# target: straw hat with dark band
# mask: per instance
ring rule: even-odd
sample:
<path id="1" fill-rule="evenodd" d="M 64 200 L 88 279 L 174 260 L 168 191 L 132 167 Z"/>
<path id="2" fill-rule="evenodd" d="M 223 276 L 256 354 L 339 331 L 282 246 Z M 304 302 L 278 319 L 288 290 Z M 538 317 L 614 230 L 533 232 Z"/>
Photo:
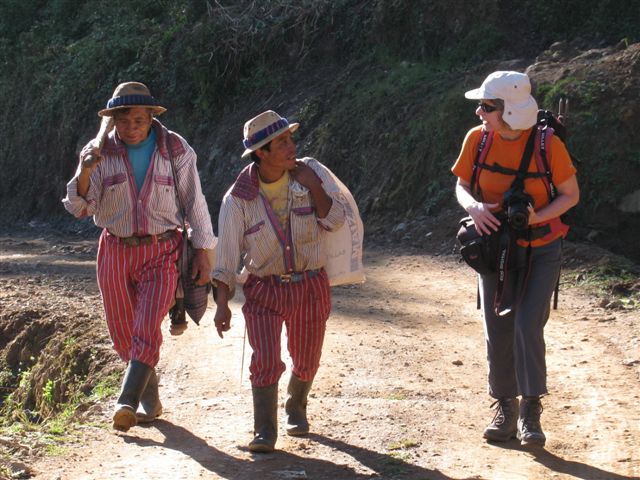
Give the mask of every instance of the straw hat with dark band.
<path id="1" fill-rule="evenodd" d="M 279 135 L 288 130 L 293 133 L 298 129 L 300 123 L 295 123 L 289 124 L 288 120 L 273 111 L 269 110 L 258 115 L 245 123 L 243 144 L 246 150 L 243 152 L 242 157 L 246 157 L 256 150 L 265 145 Z"/>
<path id="2" fill-rule="evenodd" d="M 156 99 L 151 95 L 149 90 L 146 85 L 138 82 L 125 82 L 117 86 L 112 96 L 108 101 L 105 109 L 99 110 L 98 115 L 102 117 L 109 116 L 113 116 L 115 111 L 121 109 L 139 107 L 150 108 L 155 116 L 160 115 L 166 111 L 166 108 L 160 106 Z"/>

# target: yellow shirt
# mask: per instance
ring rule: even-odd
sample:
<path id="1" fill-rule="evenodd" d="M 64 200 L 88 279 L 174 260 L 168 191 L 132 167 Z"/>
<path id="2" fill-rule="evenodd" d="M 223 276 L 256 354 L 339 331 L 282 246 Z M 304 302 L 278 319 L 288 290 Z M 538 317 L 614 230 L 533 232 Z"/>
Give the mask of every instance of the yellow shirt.
<path id="1" fill-rule="evenodd" d="M 256 163 L 251 163 L 241 172 L 236 181 L 223 198 L 219 216 L 219 240 L 213 277 L 234 289 L 236 284 L 236 271 L 241 261 L 251 274 L 260 277 L 283 274 L 288 271 L 284 259 L 285 253 L 282 242 L 266 214 L 262 197 L 258 199 L 260 186 Z M 326 187 L 332 184 L 330 178 L 323 173 L 326 168 L 316 161 L 309 164 L 323 181 L 323 187 L 332 200 L 332 205 L 326 217 L 319 219 L 315 214 L 313 201 L 309 192 L 289 195 L 289 234 L 292 238 L 294 259 L 290 267 L 295 271 L 313 270 L 325 266 L 327 262 L 327 254 L 325 244 L 327 231 L 337 231 L 345 222 L 346 210 L 343 195 Z"/>
<path id="2" fill-rule="evenodd" d="M 289 175 L 288 171 L 285 171 L 281 178 L 272 183 L 265 183 L 260 179 L 259 183 L 261 192 L 265 195 L 283 230 L 286 231 L 286 227 L 289 219 L 288 198 L 289 182 Z"/>

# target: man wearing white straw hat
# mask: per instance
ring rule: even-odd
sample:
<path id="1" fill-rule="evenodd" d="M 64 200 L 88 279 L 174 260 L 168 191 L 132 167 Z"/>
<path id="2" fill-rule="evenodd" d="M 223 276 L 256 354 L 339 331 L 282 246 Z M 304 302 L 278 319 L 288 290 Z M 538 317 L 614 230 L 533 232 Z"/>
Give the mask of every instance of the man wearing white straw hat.
<path id="1" fill-rule="evenodd" d="M 118 86 L 104 108 L 97 113 L 103 119 L 100 138 L 90 142 L 82 149 L 76 173 L 67 185 L 67 195 L 63 202 L 66 209 L 78 218 L 93 216 L 95 224 L 103 229 L 99 242 L 97 261 L 97 278 L 103 301 L 108 329 L 116 352 L 128 364 L 113 418 L 113 427 L 120 431 L 127 431 L 138 422 L 151 422 L 162 413 L 155 367 L 158 362 L 162 340 L 161 324 L 174 300 L 178 276 L 176 263 L 181 251 L 182 236 L 178 230 L 183 221 L 176 197 L 179 193 L 184 205 L 186 219 L 192 231 L 191 239 L 196 251 L 192 266 L 193 277 L 199 285 L 210 281 L 210 267 L 206 249 L 213 249 L 216 242 L 209 213 L 196 167 L 196 153 L 181 136 L 166 129 L 155 117 L 166 111 L 141 82 L 126 82 Z"/>
<path id="2" fill-rule="evenodd" d="M 254 437 L 248 448 L 255 452 L 270 452 L 274 450 L 277 437 L 277 413 L 278 381 L 286 367 L 280 356 L 280 341 L 283 322 L 287 329 L 287 346 L 293 363 L 285 408 L 287 416 L 286 432 L 291 436 L 306 435 L 309 431 L 306 410 L 308 393 L 319 366 L 326 324 L 331 308 L 330 287 L 325 267 L 327 256 L 325 250 L 324 235 L 341 227 L 345 219 L 345 208 L 339 195 L 328 193 L 323 174 L 328 169 L 312 159 L 297 160 L 292 133 L 300 127 L 272 111 L 267 111 L 244 123 L 243 158 L 251 156 L 253 163 L 243 169 L 223 200 L 219 217 L 219 246 L 213 276 L 218 285 L 215 324 L 220 336 L 230 328 L 231 311 L 228 306 L 229 292 L 234 290 L 236 269 L 243 253 L 243 264 L 250 274 L 243 287 L 246 302 L 243 307 L 249 342 L 253 350 L 250 366 L 254 411 Z"/>

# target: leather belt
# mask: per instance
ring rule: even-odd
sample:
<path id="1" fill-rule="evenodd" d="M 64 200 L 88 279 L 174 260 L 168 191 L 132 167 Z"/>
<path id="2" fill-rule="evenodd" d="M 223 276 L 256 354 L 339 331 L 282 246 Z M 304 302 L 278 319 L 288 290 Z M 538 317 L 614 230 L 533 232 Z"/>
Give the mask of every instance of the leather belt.
<path id="1" fill-rule="evenodd" d="M 298 283 L 306 279 L 315 277 L 321 273 L 322 269 L 317 269 L 313 270 L 309 270 L 301 272 L 290 272 L 285 274 L 277 275 L 273 275 L 263 278 L 266 280 L 270 280 L 274 283 L 279 284 L 283 284 Z"/>
<path id="2" fill-rule="evenodd" d="M 118 241 L 122 244 L 126 246 L 131 247 L 145 245 L 149 245 L 155 243 L 164 241 L 169 240 L 175 237 L 175 230 L 169 230 L 157 235 L 136 236 L 126 237 L 118 237 Z"/>

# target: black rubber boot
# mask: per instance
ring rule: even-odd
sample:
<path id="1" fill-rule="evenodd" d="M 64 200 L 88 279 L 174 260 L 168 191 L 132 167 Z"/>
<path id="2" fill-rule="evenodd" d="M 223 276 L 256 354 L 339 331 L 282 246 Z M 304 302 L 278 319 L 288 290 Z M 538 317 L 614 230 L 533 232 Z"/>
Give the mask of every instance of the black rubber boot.
<path id="1" fill-rule="evenodd" d="M 540 419 L 543 409 L 539 397 L 523 397 L 520 407 L 520 416 L 518 420 L 518 438 L 523 446 L 543 447 L 546 442 L 546 437 L 542 430 Z"/>
<path id="2" fill-rule="evenodd" d="M 312 385 L 312 381 L 304 382 L 298 377 L 292 374 L 287 389 L 287 399 L 285 403 L 285 410 L 287 418 L 286 427 L 287 434 L 293 436 L 302 436 L 309 434 L 309 425 L 306 414 L 307 404 L 307 398 Z"/>
<path id="3" fill-rule="evenodd" d="M 137 360 L 133 360 L 129 362 L 124 378 L 121 392 L 117 402 L 113 418 L 113 428 L 117 430 L 125 432 L 137 424 L 136 412 L 143 392 L 145 389 L 152 371 L 151 367 Z"/>
<path id="4" fill-rule="evenodd" d="M 517 432 L 518 410 L 518 398 L 502 398 L 495 401 L 492 406 L 496 411 L 493 419 L 489 426 L 484 430 L 483 437 L 489 441 L 504 442 L 508 441 L 516 436 Z"/>
<path id="5" fill-rule="evenodd" d="M 153 368 L 149 377 L 145 390 L 144 390 L 140 399 L 140 404 L 136 413 L 137 421 L 139 423 L 148 423 L 153 421 L 162 414 L 163 408 L 159 396 L 159 386 L 158 377 L 155 368 Z"/>
<path id="6" fill-rule="evenodd" d="M 277 438 L 277 409 L 278 383 L 265 387 L 252 387 L 254 410 L 254 438 L 249 445 L 249 450 L 253 452 L 261 452 L 266 453 L 274 451 L 275 445 Z"/>

